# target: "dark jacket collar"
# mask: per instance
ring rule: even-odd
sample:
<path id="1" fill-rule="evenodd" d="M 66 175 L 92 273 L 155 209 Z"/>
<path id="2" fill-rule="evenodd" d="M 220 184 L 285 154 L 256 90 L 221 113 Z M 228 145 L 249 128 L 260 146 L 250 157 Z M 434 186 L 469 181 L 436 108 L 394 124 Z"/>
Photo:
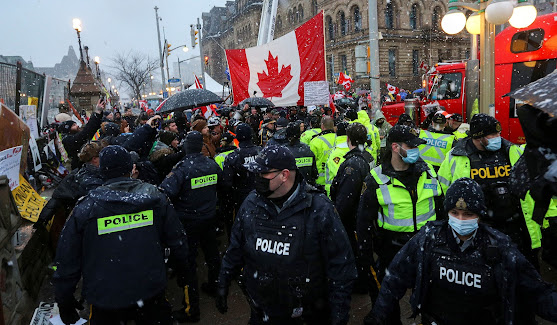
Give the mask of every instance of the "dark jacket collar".
<path id="1" fill-rule="evenodd" d="M 299 211 L 311 206 L 312 198 L 308 191 L 310 186 L 303 181 L 302 181 L 298 184 L 298 188 L 284 204 L 282 208 L 279 208 L 267 198 L 260 195 L 256 192 L 254 197 L 252 197 L 252 203 L 257 207 L 266 211 L 269 218 L 276 219 L 283 219 L 288 217 Z"/>
<path id="2" fill-rule="evenodd" d="M 460 141 L 459 140 L 451 153 L 454 156 L 466 156 L 468 157 L 478 151 L 472 141 L 473 139 L 468 137 Z M 507 153 L 512 145 L 511 142 L 503 138 L 502 139 L 501 150 L 505 150 Z"/>
<path id="3" fill-rule="evenodd" d="M 429 170 L 429 167 L 425 161 L 421 158 L 419 158 L 417 162 L 409 167 L 410 168 L 408 169 L 413 168 L 415 172 L 420 174 L 424 172 L 425 171 Z M 386 161 L 381 165 L 383 174 L 384 174 L 390 177 L 396 177 L 399 172 L 395 171 L 390 161 Z"/>

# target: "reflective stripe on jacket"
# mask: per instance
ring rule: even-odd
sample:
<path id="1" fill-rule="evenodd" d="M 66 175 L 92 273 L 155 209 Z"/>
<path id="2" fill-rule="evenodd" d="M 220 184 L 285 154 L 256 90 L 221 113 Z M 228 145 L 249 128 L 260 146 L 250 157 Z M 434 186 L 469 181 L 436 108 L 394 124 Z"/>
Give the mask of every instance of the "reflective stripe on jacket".
<path id="1" fill-rule="evenodd" d="M 425 161 L 434 166 L 440 167 L 444 160 L 446 155 L 452 148 L 455 136 L 451 134 L 447 134 L 432 132 L 424 130 L 421 130 L 419 137 L 427 141 L 427 143 L 419 146 L 420 155 Z"/>

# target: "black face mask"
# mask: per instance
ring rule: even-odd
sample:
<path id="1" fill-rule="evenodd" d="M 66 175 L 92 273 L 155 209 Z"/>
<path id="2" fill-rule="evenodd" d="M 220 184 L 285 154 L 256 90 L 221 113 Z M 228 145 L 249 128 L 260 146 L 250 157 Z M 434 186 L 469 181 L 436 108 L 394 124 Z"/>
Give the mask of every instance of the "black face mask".
<path id="1" fill-rule="evenodd" d="M 267 197 L 271 195 L 282 186 L 282 184 L 274 190 L 270 190 L 270 181 L 274 179 L 279 175 L 280 175 L 280 171 L 276 176 L 270 179 L 265 178 L 260 175 L 257 175 L 255 179 L 255 188 L 256 192 L 262 196 Z"/>

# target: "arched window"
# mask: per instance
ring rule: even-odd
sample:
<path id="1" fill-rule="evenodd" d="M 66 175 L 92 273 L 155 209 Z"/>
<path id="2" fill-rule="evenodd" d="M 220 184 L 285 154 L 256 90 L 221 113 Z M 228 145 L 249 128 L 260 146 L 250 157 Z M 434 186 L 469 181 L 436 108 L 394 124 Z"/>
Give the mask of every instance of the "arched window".
<path id="1" fill-rule="evenodd" d="M 362 19 L 360 11 L 358 6 L 354 6 L 352 10 L 352 14 L 354 23 L 354 31 L 357 32 L 361 31 L 362 27 Z"/>
<path id="2" fill-rule="evenodd" d="M 390 0 L 387 4 L 385 11 L 385 27 L 388 29 L 394 29 L 395 27 L 395 18 L 394 7 L 391 1 Z"/>
<path id="3" fill-rule="evenodd" d="M 332 40 L 334 39 L 334 27 L 333 22 L 331 16 L 327 16 L 326 19 L 326 23 L 329 39 Z"/>
<path id="4" fill-rule="evenodd" d="M 441 16 L 441 8 L 438 6 L 436 6 L 433 11 L 432 18 L 432 28 L 436 30 L 439 29 Z"/>
<path id="5" fill-rule="evenodd" d="M 293 14 L 292 9 L 289 9 L 287 16 L 287 20 L 289 24 L 292 24 L 293 22 L 293 18 L 292 20 Z"/>
<path id="6" fill-rule="evenodd" d="M 419 28 L 420 26 L 420 20 L 419 7 L 417 3 L 413 3 L 415 4 L 412 4 L 410 14 L 410 28 L 413 30 L 415 30 Z"/>
<path id="7" fill-rule="evenodd" d="M 337 17 L 340 25 L 340 32 L 342 36 L 345 36 L 347 33 L 347 24 L 345 15 L 343 11 L 340 11 Z"/>
<path id="8" fill-rule="evenodd" d="M 283 23 L 282 25 L 282 19 L 280 15 L 278 15 L 277 18 L 276 23 L 276 27 L 277 31 L 281 31 L 283 26 L 282 27 Z"/>
<path id="9" fill-rule="evenodd" d="M 298 7 L 297 16 L 298 16 L 297 19 L 298 22 L 302 22 L 304 17 L 303 5 L 302 7 L 301 3 Z"/>
<path id="10" fill-rule="evenodd" d="M 319 10 L 318 3 L 317 5 L 317 0 L 313 0 L 312 3 L 312 12 L 313 16 L 317 15 L 317 14 Z"/>

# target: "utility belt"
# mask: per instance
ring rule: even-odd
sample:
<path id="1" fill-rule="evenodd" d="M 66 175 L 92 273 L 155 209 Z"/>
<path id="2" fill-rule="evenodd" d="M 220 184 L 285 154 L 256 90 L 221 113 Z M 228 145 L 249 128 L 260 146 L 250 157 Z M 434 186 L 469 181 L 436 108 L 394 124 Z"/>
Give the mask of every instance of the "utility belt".
<path id="1" fill-rule="evenodd" d="M 398 247 L 398 249 L 402 248 L 414 235 L 416 233 L 410 232 L 397 232 L 388 230 L 381 228 L 377 228 L 374 234 L 374 247 L 376 247 L 378 252 L 382 247 L 389 246 Z"/>

